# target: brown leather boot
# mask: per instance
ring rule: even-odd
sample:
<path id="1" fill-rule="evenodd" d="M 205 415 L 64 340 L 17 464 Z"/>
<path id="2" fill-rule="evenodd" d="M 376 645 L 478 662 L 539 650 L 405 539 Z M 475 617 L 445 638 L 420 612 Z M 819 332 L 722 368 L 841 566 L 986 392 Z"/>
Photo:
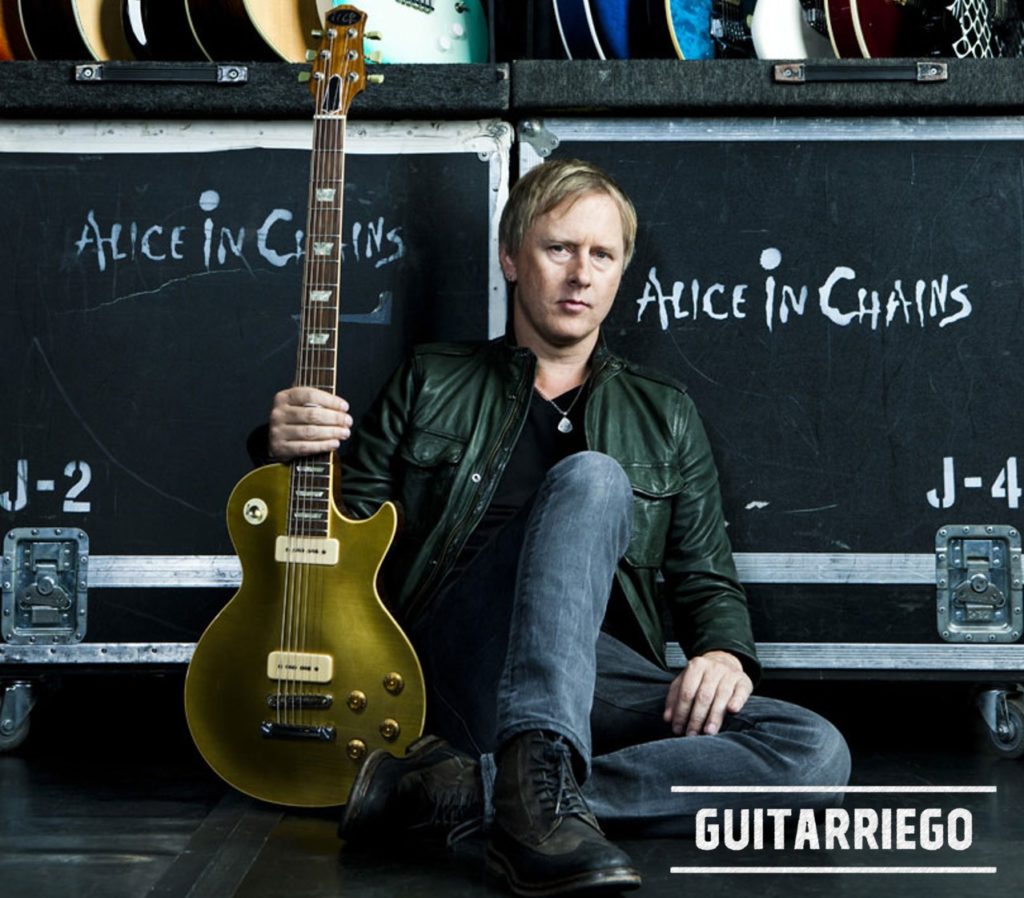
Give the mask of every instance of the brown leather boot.
<path id="1" fill-rule="evenodd" d="M 348 842 L 361 842 L 408 837 L 445 838 L 455 829 L 479 827 L 483 821 L 483 797 L 479 763 L 438 737 L 425 736 L 410 745 L 405 756 L 400 759 L 383 750 L 376 750 L 367 757 L 352 786 L 339 826 L 339 836 Z"/>
<path id="2" fill-rule="evenodd" d="M 572 770 L 571 748 L 559 737 L 538 730 L 515 737 L 499 753 L 494 794 L 495 822 L 487 852 L 488 870 L 501 878 L 517 895 L 532 896 L 558 895 L 582 889 L 624 890 L 638 887 L 642 881 L 629 856 L 606 838 L 582 796 Z"/>

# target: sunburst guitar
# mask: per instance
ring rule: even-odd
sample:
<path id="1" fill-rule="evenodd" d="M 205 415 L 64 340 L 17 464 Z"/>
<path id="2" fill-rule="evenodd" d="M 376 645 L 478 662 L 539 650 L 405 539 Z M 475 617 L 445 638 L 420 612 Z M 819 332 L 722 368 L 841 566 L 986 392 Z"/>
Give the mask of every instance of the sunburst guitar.
<path id="1" fill-rule="evenodd" d="M 341 514 L 334 501 L 335 459 L 329 453 L 254 470 L 238 484 L 227 503 L 228 530 L 243 567 L 241 587 L 199 639 L 185 679 L 185 705 L 189 728 L 200 753 L 221 777 L 243 793 L 268 802 L 303 807 L 342 805 L 365 755 L 378 747 L 399 754 L 422 733 L 426 695 L 420 665 L 411 645 L 375 591 L 377 574 L 396 532 L 398 509 L 387 502 L 368 520 L 352 520 Z M 316 105 L 309 212 L 296 384 L 335 392 L 341 264 L 345 123 L 349 105 L 366 80 L 362 47 L 366 14 L 348 5 L 328 11 L 311 83 Z"/>

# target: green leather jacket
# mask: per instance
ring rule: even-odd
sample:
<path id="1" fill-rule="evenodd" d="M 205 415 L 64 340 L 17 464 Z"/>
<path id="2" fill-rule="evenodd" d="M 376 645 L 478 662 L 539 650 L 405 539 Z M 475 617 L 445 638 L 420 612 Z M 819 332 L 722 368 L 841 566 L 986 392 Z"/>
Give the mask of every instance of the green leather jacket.
<path id="1" fill-rule="evenodd" d="M 384 569 L 384 584 L 390 603 L 402 619 L 417 615 L 428 601 L 487 508 L 522 428 L 533 389 L 536 359 L 530 351 L 502 339 L 486 343 L 420 346 L 389 382 L 372 410 L 363 418 L 342 458 L 342 490 L 346 508 L 358 516 L 369 516 L 384 499 L 395 499 L 404 511 L 403 528 Z M 685 389 L 660 374 L 631 364 L 609 352 L 601 341 L 592 360 L 592 384 L 585 417 L 587 446 L 618 459 L 633 485 L 635 507 L 633 532 L 628 550 L 616 573 L 620 587 L 648 642 L 652 658 L 664 666 L 664 630 L 658 604 L 658 571 L 665 576 L 660 593 L 668 603 L 675 637 L 689 657 L 718 648 L 735 654 L 755 681 L 759 672 L 744 591 L 738 582 L 722 514 L 715 466 L 702 424 Z"/>

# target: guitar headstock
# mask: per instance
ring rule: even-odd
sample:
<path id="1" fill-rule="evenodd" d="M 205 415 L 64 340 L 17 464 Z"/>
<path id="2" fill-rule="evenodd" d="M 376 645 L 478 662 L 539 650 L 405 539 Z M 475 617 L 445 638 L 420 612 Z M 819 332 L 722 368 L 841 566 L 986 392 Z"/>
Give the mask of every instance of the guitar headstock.
<path id="1" fill-rule="evenodd" d="M 363 48 L 366 14 L 353 6 L 338 6 L 326 12 L 319 50 L 309 52 L 312 65 L 310 89 L 315 101 L 317 114 L 345 116 L 354 98 L 365 89 L 366 78 Z"/>

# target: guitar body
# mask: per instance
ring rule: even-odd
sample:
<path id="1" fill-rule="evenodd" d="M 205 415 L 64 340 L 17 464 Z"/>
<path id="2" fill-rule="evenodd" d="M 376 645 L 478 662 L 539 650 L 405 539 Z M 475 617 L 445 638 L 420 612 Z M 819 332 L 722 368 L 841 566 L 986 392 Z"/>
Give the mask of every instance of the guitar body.
<path id="1" fill-rule="evenodd" d="M 217 61 L 242 60 L 304 62 L 308 50 L 314 43 L 311 33 L 321 27 L 318 8 L 331 8 L 331 0 L 308 0 L 304 2 L 284 2 L 280 0 L 181 0 L 186 6 L 192 31 L 206 55 Z M 486 17 L 479 0 L 366 0 L 359 5 L 368 15 L 371 26 L 382 33 L 382 40 L 366 43 L 364 50 L 370 61 L 386 63 L 455 63 L 486 62 L 489 55 L 489 38 Z"/>
<path id="2" fill-rule="evenodd" d="M 706 59 L 714 57 L 714 45 L 710 34 L 711 0 L 664 0 L 674 48 L 679 59 Z"/>
<path id="3" fill-rule="evenodd" d="M 677 59 L 680 52 L 676 45 L 670 9 L 667 0 L 630 0 L 628 8 L 629 16 L 629 38 L 631 58 L 654 58 Z"/>
<path id="4" fill-rule="evenodd" d="M 869 58 L 875 56 L 888 56 L 897 45 L 898 35 L 903 19 L 903 10 L 887 0 L 883 0 L 874 8 L 869 4 L 858 9 L 857 0 L 825 0 L 826 18 L 830 39 L 837 56 L 841 58 Z"/>
<path id="5" fill-rule="evenodd" d="M 122 22 L 127 39 L 136 58 L 147 60 L 174 61 L 205 61 L 209 59 L 199 43 L 191 26 L 186 6 L 186 0 L 122 0 Z"/>
<path id="6" fill-rule="evenodd" d="M 837 58 L 863 58 L 863 53 L 858 42 L 852 9 L 852 0 L 825 0 L 826 22 L 830 41 Z"/>
<path id="7" fill-rule="evenodd" d="M 584 59 L 605 59 L 606 55 L 598 36 L 592 6 L 592 0 L 553 0 L 556 23 L 567 58 L 571 60 Z"/>
<path id="8" fill-rule="evenodd" d="M 489 34 L 486 16 L 480 0 L 360 0 L 359 6 L 367 15 L 370 28 L 380 33 L 380 41 L 366 42 L 365 49 L 368 60 L 378 63 L 486 63 L 489 57 Z"/>
<path id="9" fill-rule="evenodd" d="M 715 0 L 713 8 L 712 17 L 715 27 L 712 38 L 715 44 L 715 58 L 750 58 L 755 55 L 750 28 L 750 23 L 756 4 L 756 0 Z"/>
<path id="10" fill-rule="evenodd" d="M 607 58 L 622 59 L 630 59 L 630 31 L 629 10 L 630 0 L 592 0 L 590 5 L 598 41 Z"/>
<path id="11" fill-rule="evenodd" d="M 316 2 L 285 2 L 281 0 L 184 0 L 192 30 L 204 53 L 213 61 L 277 61 L 301 62 L 306 60 L 306 51 L 315 44 L 311 33 L 322 26 Z"/>
<path id="12" fill-rule="evenodd" d="M 283 563 L 275 561 L 275 542 L 286 526 L 290 476 L 289 466 L 272 465 L 253 471 L 240 481 L 229 499 L 227 514 L 230 536 L 241 561 L 243 576 L 240 588 L 200 638 L 188 670 L 185 691 L 186 716 L 192 736 L 203 757 L 220 776 L 241 791 L 262 801 L 306 807 L 342 805 L 365 753 L 381 747 L 398 754 L 423 731 L 425 695 L 420 667 L 412 646 L 377 596 L 374 579 L 396 531 L 397 509 L 388 502 L 370 519 L 355 522 L 342 516 L 331 502 L 331 534 L 341 546 L 336 565 Z M 331 677 L 317 676 L 316 682 L 268 677 L 268 658 L 280 651 L 299 653 L 303 658 L 332 659 Z M 397 672 L 405 683 L 398 695 L 385 688 L 385 678 Z M 385 721 L 396 721 L 400 732 L 391 739 L 380 734 Z M 273 721 L 282 723 L 280 735 L 267 737 L 260 728 Z M 303 729 L 334 733 L 333 740 L 299 735 Z M 366 708 L 351 710 L 348 697 L 361 692 Z M 295 707 L 301 700 L 311 704 L 329 696 L 329 708 Z"/>
<path id="13" fill-rule="evenodd" d="M 33 58 L 44 60 L 88 60 L 92 61 L 125 60 L 134 58 L 122 24 L 119 0 L 20 0 L 21 21 L 27 43 Z"/>
<path id="14" fill-rule="evenodd" d="M 800 0 L 758 0 L 751 19 L 751 35 L 756 55 L 762 59 L 812 59 L 835 58 L 835 53 L 828 39 L 813 29 L 806 20 Z"/>
<path id="15" fill-rule="evenodd" d="M 916 7 L 902 5 L 891 0 L 826 0 L 825 7 L 830 38 L 837 55 L 844 58 L 889 58 L 940 55 L 951 55 L 952 44 L 959 32 L 950 15 L 941 3 Z"/>
<path id="16" fill-rule="evenodd" d="M 33 57 L 23 28 L 18 0 L 0 0 L 0 61 L 25 60 L 31 60 Z"/>

